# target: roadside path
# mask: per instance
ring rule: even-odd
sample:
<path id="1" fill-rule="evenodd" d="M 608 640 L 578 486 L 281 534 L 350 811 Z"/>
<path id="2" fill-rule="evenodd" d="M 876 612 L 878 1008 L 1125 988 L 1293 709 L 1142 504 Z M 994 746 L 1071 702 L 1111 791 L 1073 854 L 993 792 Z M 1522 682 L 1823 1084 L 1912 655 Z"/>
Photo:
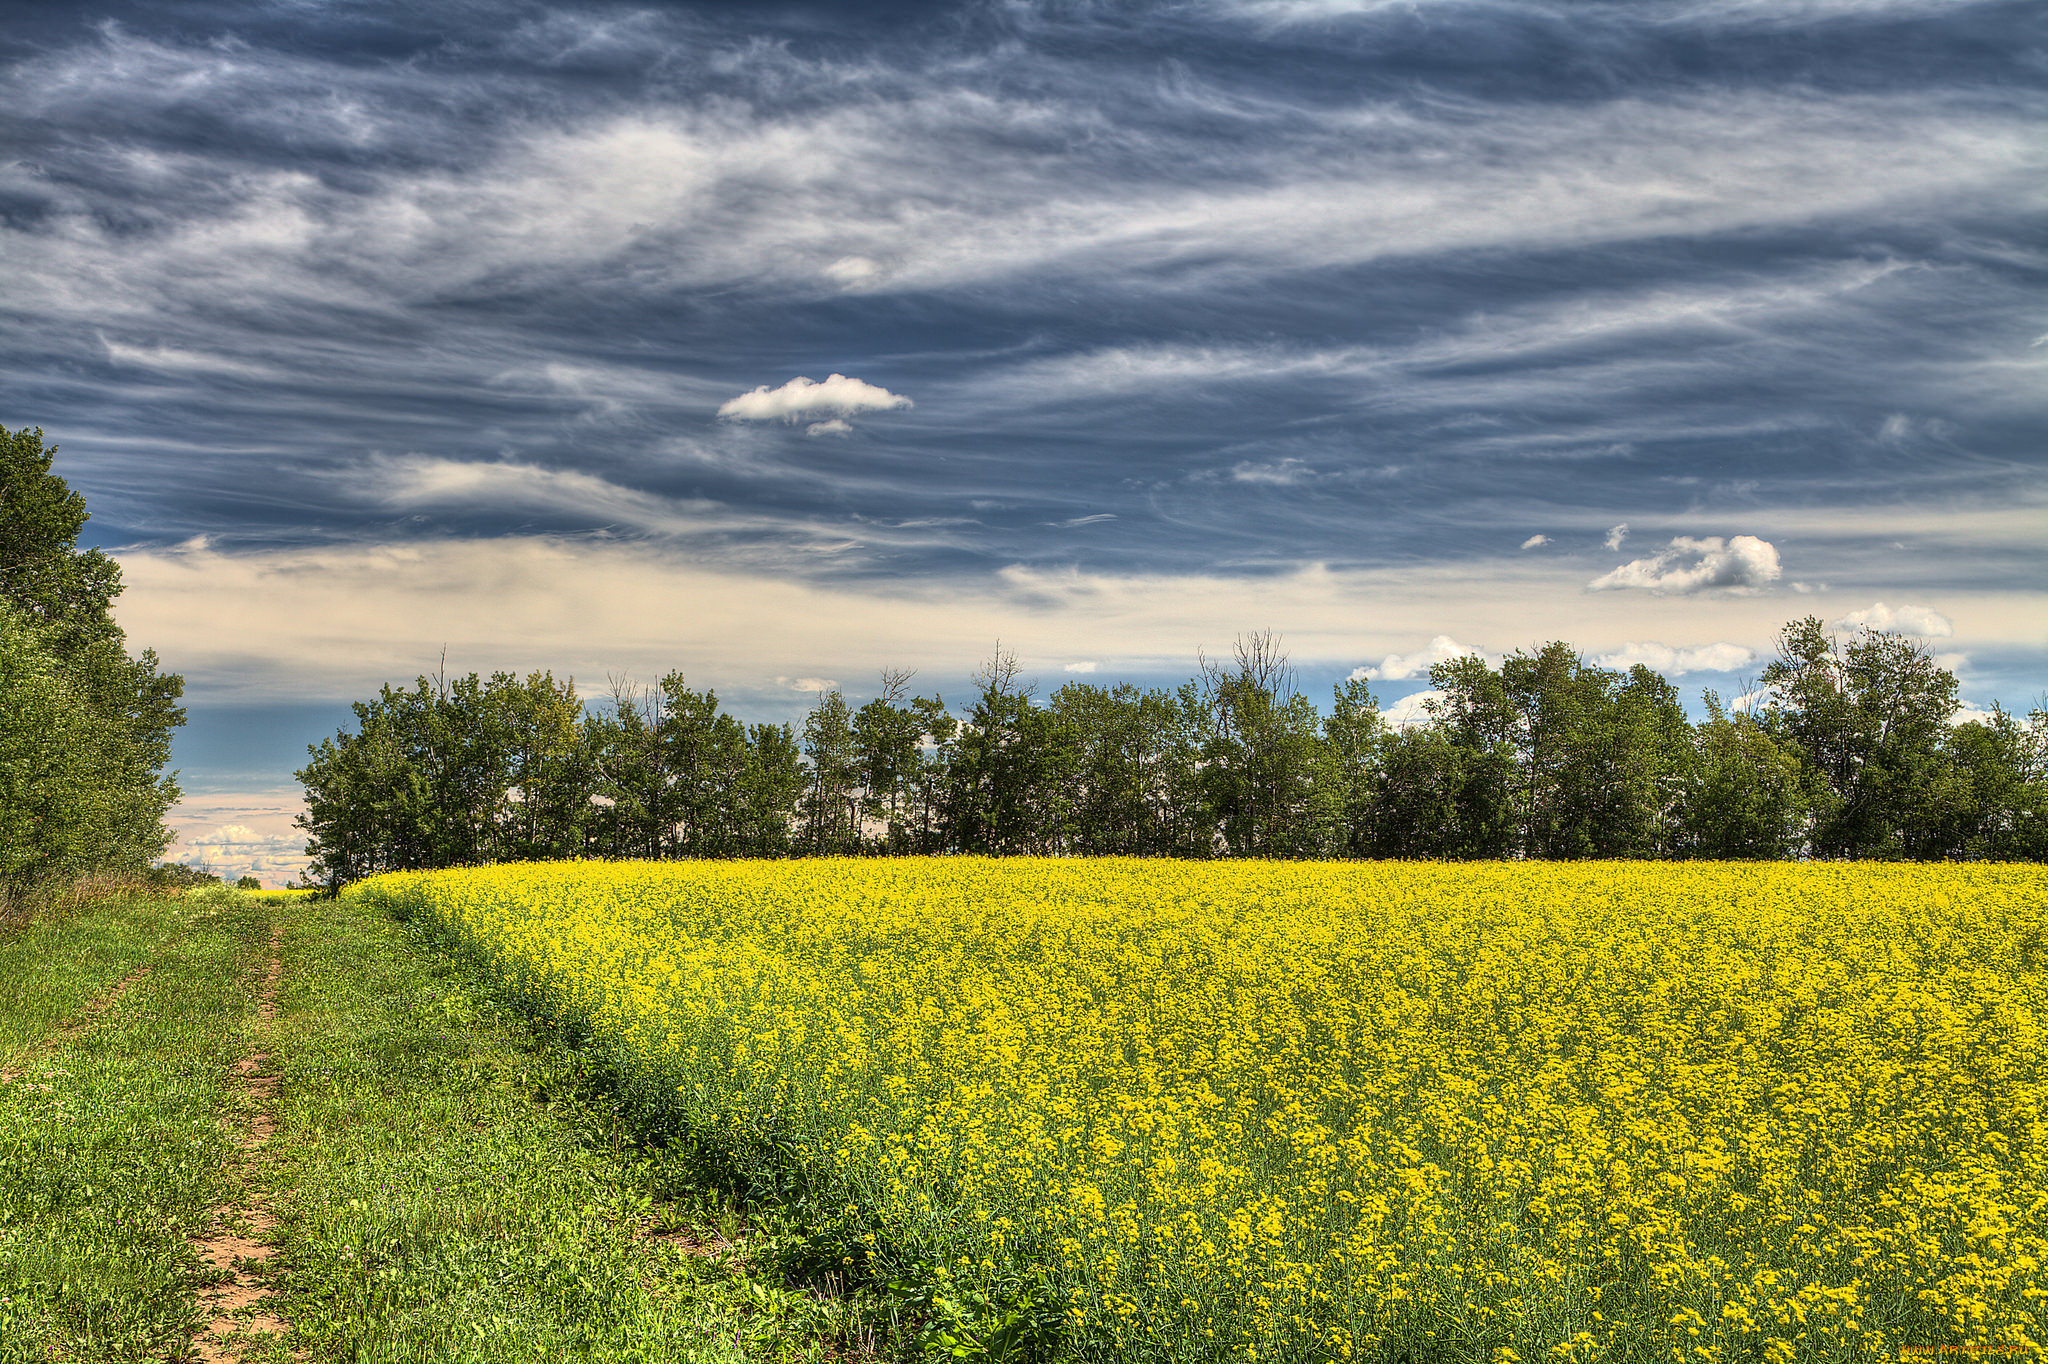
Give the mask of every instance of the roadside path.
<path id="1" fill-rule="evenodd" d="M 236 1152 L 230 1174 L 240 1197 L 215 1207 L 209 1220 L 213 1231 L 193 1242 L 193 1248 L 212 1269 L 229 1277 L 199 1294 L 206 1321 L 193 1343 L 196 1358 L 206 1364 L 227 1364 L 240 1359 L 267 1339 L 282 1338 L 290 1326 L 273 1308 L 267 1271 L 277 1254 L 274 1219 L 253 1168 L 275 1132 L 274 1098 L 277 1080 L 267 1051 L 252 1049 L 234 1064 L 234 1109 L 225 1119 L 235 1139 Z M 276 1019 L 281 926 L 274 926 L 269 943 L 269 957 L 259 999 L 258 1018 L 265 1029 Z"/>
<path id="2" fill-rule="evenodd" d="M 217 894 L 180 901 L 117 899 L 67 921 L 0 936 L 0 1065 L 18 1073 L 0 1085 L 0 1203 L 10 1218 L 0 1268 L 0 1359 L 275 1363 L 363 1358 L 549 1364 L 572 1358 L 708 1364 L 872 1358 L 878 1351 L 876 1305 L 779 1279 L 773 1267 L 786 1232 L 740 1214 L 720 1192 L 698 1186 L 692 1166 L 622 1140 L 619 1117 L 572 1053 L 546 1045 L 511 1007 L 469 979 L 458 961 L 360 903 Z"/>

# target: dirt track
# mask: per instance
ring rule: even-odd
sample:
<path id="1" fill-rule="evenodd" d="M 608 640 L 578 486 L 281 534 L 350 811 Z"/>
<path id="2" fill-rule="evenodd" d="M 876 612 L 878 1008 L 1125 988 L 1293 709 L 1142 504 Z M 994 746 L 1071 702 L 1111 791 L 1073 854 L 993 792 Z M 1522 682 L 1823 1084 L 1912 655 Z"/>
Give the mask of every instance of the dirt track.
<path id="1" fill-rule="evenodd" d="M 254 1049 L 235 1063 L 238 1116 L 229 1118 L 239 1151 L 230 1172 L 243 1190 L 243 1197 L 212 1209 L 210 1234 L 194 1242 L 194 1249 L 210 1267 L 231 1277 L 201 1292 L 200 1301 L 207 1318 L 193 1343 L 194 1358 L 210 1364 L 239 1360 L 245 1346 L 256 1346 L 259 1337 L 279 1337 L 289 1330 L 288 1324 L 267 1306 L 274 1294 L 265 1281 L 267 1265 L 275 1258 L 274 1219 L 260 1196 L 253 1194 L 252 1168 L 258 1153 L 274 1134 L 273 1098 L 276 1082 L 267 1053 Z M 272 934 L 269 960 L 259 1000 L 259 1016 L 266 1025 L 275 1017 L 280 964 L 278 935 Z"/>

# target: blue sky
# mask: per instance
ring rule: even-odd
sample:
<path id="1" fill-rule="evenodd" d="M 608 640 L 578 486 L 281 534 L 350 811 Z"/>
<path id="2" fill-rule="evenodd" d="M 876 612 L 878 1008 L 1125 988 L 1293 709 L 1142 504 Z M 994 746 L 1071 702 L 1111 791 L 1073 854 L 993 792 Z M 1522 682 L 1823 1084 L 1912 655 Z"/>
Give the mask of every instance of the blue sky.
<path id="1" fill-rule="evenodd" d="M 590 689 L 679 668 L 751 719 L 793 718 L 826 683 L 861 697 L 888 664 L 953 697 L 1000 638 L 1038 679 L 1177 681 L 1242 630 L 1276 629 L 1316 693 L 1357 670 L 1392 707 L 1425 686 L 1429 660 L 1568 640 L 1600 660 L 1652 662 L 1688 690 L 1738 691 L 1794 616 L 1915 631 L 1958 672 L 1968 701 L 2026 710 L 2048 684 L 2048 8 L 1987 0 L 1189 0 L 1188 4 L 674 5 L 175 4 L 33 6 L 0 33 L 1 425 L 42 425 L 128 576 L 122 623 L 189 678 L 187 847 L 273 873 L 292 864 L 290 769 L 354 698 L 427 670 L 553 669 Z"/>

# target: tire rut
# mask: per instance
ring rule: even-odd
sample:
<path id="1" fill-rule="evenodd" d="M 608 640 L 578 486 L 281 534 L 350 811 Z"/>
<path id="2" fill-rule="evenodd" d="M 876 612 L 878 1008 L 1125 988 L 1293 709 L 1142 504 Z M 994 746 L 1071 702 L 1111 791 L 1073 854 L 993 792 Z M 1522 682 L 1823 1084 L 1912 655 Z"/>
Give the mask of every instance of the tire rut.
<path id="1" fill-rule="evenodd" d="M 75 1014 L 39 1043 L 33 1044 L 33 1051 L 49 1051 L 77 1038 L 95 1026 L 133 986 L 150 974 L 152 966 L 146 962 L 132 969 L 111 987 L 81 1007 Z M 9 1083 L 21 1079 L 27 1070 L 16 1067 L 0 1067 L 0 1083 Z"/>
<path id="2" fill-rule="evenodd" d="M 233 1068 L 239 1115 L 227 1118 L 238 1147 L 229 1172 L 240 1187 L 241 1197 L 211 1210 L 212 1233 L 193 1241 L 193 1249 L 211 1269 L 228 1277 L 199 1293 L 205 1321 L 192 1342 L 192 1359 L 208 1364 L 240 1360 L 266 1340 L 284 1337 L 290 1325 L 269 1306 L 275 1295 L 267 1281 L 269 1267 L 276 1257 L 275 1221 L 256 1175 L 258 1157 L 275 1133 L 274 1098 L 277 1081 L 266 1052 L 255 1048 L 238 1060 Z M 265 1025 L 276 1017 L 276 993 L 281 972 L 280 929 L 273 931 L 265 977 L 259 997 L 259 1017 Z"/>

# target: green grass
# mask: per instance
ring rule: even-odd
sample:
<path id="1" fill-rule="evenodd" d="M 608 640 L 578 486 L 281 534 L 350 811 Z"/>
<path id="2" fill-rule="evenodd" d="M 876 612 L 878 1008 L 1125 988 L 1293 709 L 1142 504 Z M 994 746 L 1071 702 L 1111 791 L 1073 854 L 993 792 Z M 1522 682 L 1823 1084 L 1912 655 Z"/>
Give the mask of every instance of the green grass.
<path id="1" fill-rule="evenodd" d="M 792 1292 L 735 1265 L 645 1233 L 676 1221 L 733 1239 L 756 1255 L 773 1252 L 772 1239 L 745 1233 L 731 1212 L 701 1198 L 673 1204 L 656 1160 L 618 1141 L 618 1117 L 579 1084 L 575 1058 L 539 1045 L 522 1021 L 482 994 L 447 957 L 357 906 L 314 900 L 287 909 L 279 1015 L 267 1041 L 281 1073 L 279 1151 L 272 1176 L 285 1247 L 282 1310 L 314 1359 L 491 1361 L 811 1359 L 846 1350 L 859 1330 L 847 1305 Z"/>
<path id="2" fill-rule="evenodd" d="M 14 932 L 0 933 L 0 1067 L 13 1067 L 24 1048 L 33 1047 L 135 968 L 144 964 L 184 920 L 178 901 L 121 900 L 84 912 L 73 912 L 37 919 Z"/>
<path id="3" fill-rule="evenodd" d="M 0 938 L 0 1063 L 22 1074 L 0 1088 L 0 1361 L 184 1360 L 203 1319 L 197 1293 L 212 1277 L 191 1246 L 246 1176 L 277 1217 L 278 1256 L 265 1271 L 290 1337 L 250 1342 L 251 1359 L 323 1361 L 797 1361 L 860 1356 L 873 1347 L 878 1303 L 797 1290 L 773 1271 L 797 1237 L 741 1218 L 725 1200 L 695 1188 L 681 1162 L 631 1145 L 622 1119 L 574 1053 L 547 1045 L 443 954 L 371 911 L 335 902 L 209 892 L 178 901 L 122 899 Z M 266 1052 L 278 1081 L 272 1142 L 239 1161 L 225 1119 L 248 1112 L 229 1072 L 250 1050 Z M 256 1007 L 274 928 L 281 930 L 277 1017 L 265 1023 Z M 151 969 L 81 1032 L 61 1028 L 142 963 Z"/>
<path id="4" fill-rule="evenodd" d="M 182 1349 L 196 1322 L 201 1268 L 188 1245 L 227 1190 L 223 1167 L 230 1144 L 217 1116 L 227 1097 L 227 1068 L 240 1052 L 260 955 L 262 909 L 128 899 L 0 938 L 0 1065 L 18 1077 L 0 1087 L 0 1360 L 161 1360 Z M 55 1030 L 146 960 L 151 966 L 90 1028 L 67 1036 Z"/>

